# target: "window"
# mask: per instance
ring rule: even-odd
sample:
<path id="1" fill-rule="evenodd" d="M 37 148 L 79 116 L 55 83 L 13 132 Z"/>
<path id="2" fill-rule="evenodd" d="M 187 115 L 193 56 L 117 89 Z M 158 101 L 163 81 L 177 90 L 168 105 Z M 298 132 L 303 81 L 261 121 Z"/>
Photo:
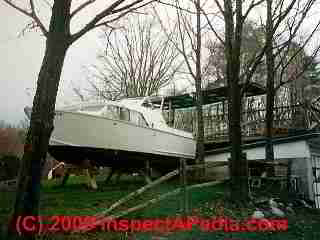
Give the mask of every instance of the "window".
<path id="1" fill-rule="evenodd" d="M 104 110 L 102 114 L 103 116 L 111 119 L 118 120 L 128 121 L 135 124 L 136 125 L 146 127 L 148 127 L 148 125 L 144 118 L 142 114 L 136 111 L 121 107 L 109 105 Z"/>
<path id="2" fill-rule="evenodd" d="M 139 116 L 140 114 L 139 122 L 139 126 L 148 127 L 148 125 L 144 118 L 140 113 Z"/>
<path id="3" fill-rule="evenodd" d="M 131 122 L 137 125 L 145 127 L 148 127 L 148 125 L 144 118 L 142 114 L 133 110 L 130 110 L 130 122 Z"/>

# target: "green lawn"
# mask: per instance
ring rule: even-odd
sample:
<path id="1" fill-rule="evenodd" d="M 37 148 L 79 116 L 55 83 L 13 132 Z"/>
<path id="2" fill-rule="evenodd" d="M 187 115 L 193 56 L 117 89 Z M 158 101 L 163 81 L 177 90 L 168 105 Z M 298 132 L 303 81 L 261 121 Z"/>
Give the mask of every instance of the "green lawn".
<path id="1" fill-rule="evenodd" d="M 98 178 L 99 191 L 88 191 L 85 186 L 85 177 L 71 177 L 66 186 L 62 188 L 54 181 L 45 181 L 43 184 L 40 209 L 41 215 L 91 215 L 99 212 L 105 209 L 120 198 L 144 185 L 144 182 L 139 178 L 124 178 L 118 183 L 111 182 L 107 185 L 104 185 L 101 178 Z M 289 223 L 289 229 L 287 232 L 259 233 L 236 233 L 214 232 L 206 232 L 202 231 L 198 228 L 193 228 L 192 231 L 161 234 L 159 233 L 134 233 L 134 238 L 130 238 L 130 234 L 122 233 L 102 232 L 98 232 L 82 234 L 54 234 L 42 239 L 89 239 L 87 240 L 100 239 L 116 240 L 125 239 L 152 239 L 152 236 L 164 236 L 168 239 L 185 239 L 189 240 L 212 239 L 240 240 L 253 239 L 259 240 L 266 239 L 320 239 L 320 212 L 315 210 L 300 209 L 293 215 L 288 217 Z M 252 214 L 254 208 L 235 208 L 228 204 L 223 200 L 226 193 L 226 184 L 220 184 L 220 185 L 193 190 L 189 192 L 189 201 L 190 215 L 196 215 L 200 217 L 210 217 L 220 215 L 227 216 L 234 219 L 245 219 Z M 126 216 L 125 218 L 160 218 L 176 216 L 181 214 L 181 200 L 178 194 L 149 207 Z M 135 198 L 117 210 L 125 209 L 136 205 L 161 194 L 176 189 L 179 185 L 179 181 L 172 180 L 144 193 L 139 197 Z M 2 192 L 0 199 L 0 224 L 4 224 L 10 213 L 14 198 L 14 192 Z"/>

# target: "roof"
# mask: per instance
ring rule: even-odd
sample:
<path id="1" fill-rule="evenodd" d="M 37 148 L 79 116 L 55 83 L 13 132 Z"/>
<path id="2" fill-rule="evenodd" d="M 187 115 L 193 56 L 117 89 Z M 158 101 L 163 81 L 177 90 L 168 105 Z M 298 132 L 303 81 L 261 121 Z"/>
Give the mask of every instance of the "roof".
<path id="1" fill-rule="evenodd" d="M 169 109 L 169 104 L 171 101 L 171 107 L 175 109 L 184 108 L 195 107 L 195 92 L 176 96 L 169 96 L 165 97 L 164 109 Z M 229 88 L 226 86 L 222 87 L 209 88 L 202 90 L 203 96 L 203 105 L 215 103 L 227 100 L 228 96 L 228 92 Z M 245 92 L 247 97 L 262 95 L 266 93 L 266 91 L 264 87 L 256 83 L 248 83 L 245 88 Z M 161 99 L 156 98 L 151 101 L 155 104 L 161 104 Z M 240 84 L 241 88 L 243 88 L 245 84 Z"/>
<path id="2" fill-rule="evenodd" d="M 293 132 L 287 136 L 276 137 L 272 139 L 273 144 L 277 144 L 288 143 L 296 141 L 306 141 L 320 137 L 320 133 L 319 131 L 309 130 L 299 130 L 301 131 Z M 220 144 L 210 144 L 206 146 L 206 153 L 207 155 L 220 153 L 229 152 L 231 148 L 231 144 L 230 140 Z M 266 139 L 262 139 L 255 141 L 251 141 L 247 143 L 242 144 L 242 149 L 249 149 L 259 147 L 265 147 L 266 143 L 267 143 L 267 139 L 265 138 Z"/>

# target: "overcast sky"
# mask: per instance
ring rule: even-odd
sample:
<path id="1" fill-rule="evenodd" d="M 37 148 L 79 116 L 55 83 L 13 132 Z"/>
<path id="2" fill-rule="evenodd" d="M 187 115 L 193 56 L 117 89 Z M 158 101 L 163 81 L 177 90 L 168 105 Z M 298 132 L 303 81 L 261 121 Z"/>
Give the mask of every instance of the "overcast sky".
<path id="1" fill-rule="evenodd" d="M 0 81 L 0 120 L 4 120 L 11 123 L 17 123 L 24 118 L 23 107 L 32 105 L 33 96 L 35 92 L 37 76 L 40 69 L 41 63 L 43 57 L 45 44 L 45 38 L 37 32 L 26 33 L 24 36 L 18 37 L 18 33 L 23 29 L 30 20 L 15 10 L 8 6 L 0 0 L 0 15 L 2 20 L 0 23 L 0 66 L 1 70 Z M 103 48 L 103 43 L 99 35 L 102 32 L 94 31 L 87 34 L 79 40 L 68 50 L 63 69 L 60 83 L 57 101 L 57 105 L 61 105 L 65 103 L 72 102 L 76 97 L 72 90 L 73 84 L 77 87 L 83 88 L 87 88 L 86 73 L 83 67 L 93 64 L 97 61 L 96 56 Z M 77 31 L 81 27 L 98 12 L 105 7 L 105 1 L 97 1 L 97 5 L 93 5 L 74 18 L 71 30 Z M 318 12 L 304 24 L 308 27 L 312 29 L 309 25 L 317 23 L 319 17 Z M 40 11 L 44 22 L 48 24 L 48 14 L 44 11 Z M 265 8 L 261 8 L 262 13 L 258 11 L 252 15 L 261 16 Z M 319 34 L 317 34 L 316 43 L 319 44 Z M 162 12 L 159 6 L 156 7 L 157 12 Z M 78 4 L 83 1 L 73 1 Z M 175 16 L 174 11 L 170 16 Z M 173 22 L 168 20 L 166 22 Z"/>
<path id="2" fill-rule="evenodd" d="M 0 15 L 2 20 L 0 23 L 0 66 L 1 70 L 0 81 L 0 120 L 4 120 L 15 124 L 24 118 L 23 108 L 27 105 L 31 106 L 33 97 L 35 91 L 37 78 L 44 52 L 45 42 L 45 38 L 38 33 L 28 33 L 22 37 L 18 37 L 18 34 L 28 22 L 27 18 L 10 8 L 0 1 Z M 95 62 L 98 51 L 102 49 L 102 43 L 98 36 L 98 32 L 92 32 L 86 35 L 68 50 L 60 82 L 57 104 L 63 104 L 64 101 L 70 101 L 74 96 L 72 89 L 71 80 L 78 86 L 85 86 L 85 73 L 82 66 L 87 66 Z M 29 91 L 30 96 L 26 95 Z"/>
<path id="3" fill-rule="evenodd" d="M 0 83 L 0 120 L 16 124 L 24 118 L 23 108 L 26 106 L 32 106 L 32 102 L 36 87 L 37 76 L 40 69 L 45 47 L 45 38 L 38 32 L 31 32 L 27 33 L 23 36 L 17 36 L 30 20 L 26 17 L 0 0 L 0 15 L 2 20 L 0 23 L 1 34 L 0 35 L 0 64 L 1 68 Z M 103 42 L 101 39 L 101 30 L 96 30 L 90 32 L 77 41 L 68 51 L 63 68 L 57 100 L 57 106 L 72 102 L 77 98 L 72 90 L 73 86 L 79 87 L 83 89 L 88 88 L 87 80 L 87 75 L 84 67 L 96 63 L 97 59 L 97 54 L 103 50 Z M 97 1 L 79 14 L 77 14 L 71 23 L 71 32 L 73 33 L 77 31 L 94 16 L 105 7 L 105 1 Z M 42 21 L 48 27 L 49 18 L 48 9 L 43 0 L 40 5 L 36 5 L 42 10 L 38 12 Z M 78 5 L 84 1 L 74 1 L 73 9 Z M 23 4 L 24 3 L 17 0 L 15 3 Z"/>

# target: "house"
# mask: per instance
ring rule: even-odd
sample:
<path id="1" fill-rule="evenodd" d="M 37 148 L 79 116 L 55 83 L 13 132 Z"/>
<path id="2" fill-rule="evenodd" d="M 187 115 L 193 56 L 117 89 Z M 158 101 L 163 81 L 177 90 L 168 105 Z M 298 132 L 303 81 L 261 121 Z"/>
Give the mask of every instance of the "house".
<path id="1" fill-rule="evenodd" d="M 289 165 L 291 172 L 292 182 L 293 180 L 298 195 L 303 198 L 313 201 L 316 207 L 320 209 L 320 131 L 305 130 L 298 133 L 293 133 L 290 135 L 278 137 L 273 139 L 274 149 L 274 156 L 277 163 L 290 163 Z M 228 161 L 230 157 L 230 142 L 224 142 L 209 147 L 207 146 L 205 161 L 210 162 Z M 265 150 L 266 140 L 261 140 L 259 141 L 252 141 L 243 144 L 242 148 L 250 165 L 250 161 L 260 160 L 265 161 Z M 229 175 L 228 167 L 225 166 L 212 169 L 209 174 L 213 175 L 217 178 L 227 178 Z"/>
<path id="2" fill-rule="evenodd" d="M 285 99 L 277 101 L 274 109 L 273 138 L 275 159 L 279 163 L 286 164 L 290 163 L 291 176 L 298 194 L 302 197 L 310 200 L 314 202 L 316 207 L 320 207 L 320 187 L 319 183 L 320 167 L 320 133 L 315 127 L 320 123 L 320 107 L 310 101 L 306 103 L 299 102 L 295 105 L 290 105 L 291 101 L 286 92 L 279 94 Z M 203 110 L 206 154 L 205 159 L 206 162 L 227 162 L 230 157 L 230 142 L 228 138 L 228 106 L 227 102 L 228 88 L 216 85 L 221 83 L 218 81 L 214 84 L 210 85 L 207 89 L 203 90 L 204 103 Z M 267 164 L 268 162 L 265 157 L 266 136 L 265 125 L 265 117 L 266 113 L 264 97 L 265 97 L 265 90 L 261 85 L 254 83 L 245 86 L 245 98 L 243 98 L 243 106 L 241 123 L 242 131 L 243 150 L 250 164 L 258 160 Z M 197 123 L 196 115 L 194 110 L 191 123 L 187 122 L 186 114 L 190 114 L 190 109 L 195 105 L 191 95 L 184 95 L 171 97 L 174 114 L 174 119 L 170 119 L 174 126 L 182 126 L 189 125 L 190 130 L 196 135 L 197 131 L 196 123 Z M 227 165 L 213 168 L 208 175 L 216 179 L 229 177 Z"/>

